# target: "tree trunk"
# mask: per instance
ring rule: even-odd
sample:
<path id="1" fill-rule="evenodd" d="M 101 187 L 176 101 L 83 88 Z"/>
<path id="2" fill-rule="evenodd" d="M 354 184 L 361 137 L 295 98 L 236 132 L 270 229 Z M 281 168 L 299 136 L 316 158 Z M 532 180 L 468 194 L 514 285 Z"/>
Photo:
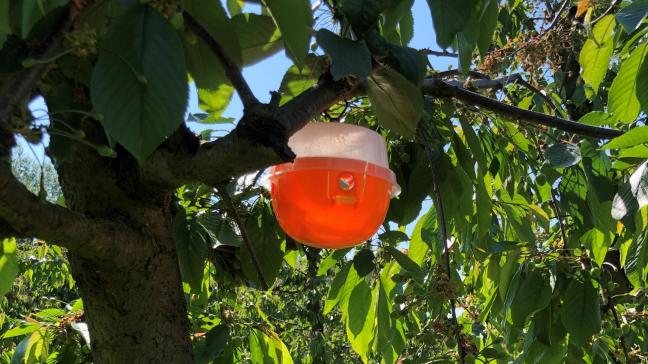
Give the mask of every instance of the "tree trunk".
<path id="1" fill-rule="evenodd" d="M 68 208 L 93 218 L 119 220 L 136 232 L 137 241 L 128 241 L 126 237 L 134 234 L 124 234 L 124 239 L 115 239 L 113 245 L 115 249 L 111 256 L 93 257 L 78 251 L 69 254 L 72 273 L 77 283 L 84 303 L 85 319 L 89 328 L 92 354 L 95 363 L 192 363 L 193 359 L 190 330 L 172 225 L 173 192 L 142 185 L 138 179 L 138 166 L 132 158 L 118 159 L 100 158 L 95 151 L 78 148 L 74 160 L 58 167 L 59 177 Z M 94 130 L 87 128 L 88 135 Z"/>
<path id="2" fill-rule="evenodd" d="M 112 269 L 98 266 L 92 262 L 75 256 L 70 256 L 71 265 L 83 299 L 86 319 L 89 326 L 92 352 L 95 363 L 192 363 L 192 350 L 189 338 L 189 325 L 173 239 L 159 241 L 160 250 L 151 254 L 148 258 L 140 262 L 134 262 L 133 266 L 127 269 L 119 267 Z"/>

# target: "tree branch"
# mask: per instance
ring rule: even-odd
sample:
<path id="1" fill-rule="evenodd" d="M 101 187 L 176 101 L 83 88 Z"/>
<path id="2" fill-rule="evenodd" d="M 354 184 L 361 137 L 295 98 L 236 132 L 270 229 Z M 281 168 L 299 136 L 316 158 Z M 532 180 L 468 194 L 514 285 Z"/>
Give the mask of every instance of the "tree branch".
<path id="1" fill-rule="evenodd" d="M 446 50 L 441 51 L 437 51 L 429 49 L 424 49 L 423 48 L 422 53 L 429 56 L 446 57 L 458 58 L 458 54 L 449 52 Z"/>
<path id="2" fill-rule="evenodd" d="M 60 53 L 63 47 L 63 34 L 71 25 L 66 16 L 53 34 L 46 42 L 48 45 L 38 57 L 33 57 L 37 59 L 36 65 L 24 69 L 15 76 L 13 82 L 8 82 L 0 91 L 0 126 L 6 126 L 12 113 L 17 104 L 29 96 L 36 83 L 42 76 L 47 69 L 51 59 Z"/>
<path id="3" fill-rule="evenodd" d="M 120 222 L 104 220 L 94 220 L 60 206 L 46 202 L 42 202 L 15 178 L 6 164 L 0 164 L 0 220 L 15 233 L 22 237 L 36 237 L 64 247 L 83 257 L 97 259 L 114 257 L 116 253 L 123 254 L 124 247 L 115 245 L 115 240 L 127 240 L 133 242 L 132 246 L 126 247 L 129 253 L 135 253 L 147 246 L 141 235 Z"/>
<path id="4" fill-rule="evenodd" d="M 420 134 L 418 135 L 423 143 L 428 158 L 429 166 L 432 171 L 432 176 L 434 199 L 434 204 L 436 207 L 439 232 L 444 242 L 444 257 L 446 274 L 449 282 L 453 281 L 452 271 L 449 254 L 448 237 L 445 215 L 441 192 L 439 186 L 439 182 L 438 169 L 434 168 L 434 158 L 432 148 L 434 138 L 431 134 L 432 132 L 425 126 L 421 125 L 418 129 Z M 458 322 L 456 312 L 456 298 L 452 295 L 448 296 L 451 314 L 451 320 L 457 344 L 457 349 L 459 356 L 459 363 L 464 364 L 466 353 L 461 335 L 461 329 Z"/>
<path id="5" fill-rule="evenodd" d="M 200 38 L 205 42 L 220 60 L 226 75 L 236 90 L 243 104 L 245 110 L 250 110 L 254 107 L 260 104 L 260 103 L 244 78 L 239 67 L 217 40 L 193 17 L 188 12 L 184 12 L 184 18 L 188 27 Z"/>
<path id="6" fill-rule="evenodd" d="M 440 79 L 425 79 L 422 88 L 424 94 L 436 97 L 454 98 L 482 108 L 490 110 L 510 119 L 520 122 L 521 121 L 537 125 L 542 125 L 568 132 L 601 139 L 610 139 L 621 135 L 624 133 L 618 130 L 586 125 L 569 120 L 529 110 L 525 110 L 517 107 L 505 104 L 497 100 L 481 95 L 458 86 L 452 85 Z"/>
<path id="7" fill-rule="evenodd" d="M 362 84 L 350 84 L 345 80 L 335 81 L 329 75 L 321 78 L 318 84 L 308 89 L 273 112 L 275 121 L 271 123 L 258 119 L 248 120 L 248 116 L 244 116 L 235 129 L 227 135 L 212 142 L 202 144 L 195 152 L 186 151 L 182 152 L 161 147 L 150 157 L 142 167 L 142 178 L 163 183 L 174 188 L 193 181 L 199 181 L 211 185 L 216 185 L 231 178 L 236 177 L 287 161 L 276 150 L 282 146 L 272 145 L 280 139 L 289 137 L 330 106 L 336 103 L 363 94 Z M 257 131 L 252 130 L 255 123 Z M 269 125 L 257 126 L 265 123 Z"/>
<path id="8" fill-rule="evenodd" d="M 225 203 L 233 217 L 239 229 L 242 238 L 250 255 L 252 262 L 255 267 L 259 280 L 264 291 L 269 289 L 269 285 L 265 277 L 258 257 L 247 232 L 247 230 L 239 215 L 238 211 L 226 189 L 225 184 L 219 184 L 217 187 L 218 194 Z"/>
<path id="9" fill-rule="evenodd" d="M 520 74 L 515 74 L 495 79 L 490 79 L 483 77 L 478 77 L 481 79 L 475 80 L 468 80 L 464 81 L 458 80 L 450 80 L 446 81 L 448 84 L 459 87 L 465 87 L 477 89 L 502 89 L 508 84 L 520 84 L 544 99 L 547 104 L 555 111 L 559 110 L 551 98 L 525 80 Z M 477 75 L 481 75 L 478 72 Z"/>
<path id="10" fill-rule="evenodd" d="M 563 11 L 564 11 L 571 2 L 571 0 L 565 0 L 562 4 L 560 8 L 556 11 L 555 16 L 553 20 L 547 29 L 542 32 L 545 33 L 554 28 L 560 19 Z"/>

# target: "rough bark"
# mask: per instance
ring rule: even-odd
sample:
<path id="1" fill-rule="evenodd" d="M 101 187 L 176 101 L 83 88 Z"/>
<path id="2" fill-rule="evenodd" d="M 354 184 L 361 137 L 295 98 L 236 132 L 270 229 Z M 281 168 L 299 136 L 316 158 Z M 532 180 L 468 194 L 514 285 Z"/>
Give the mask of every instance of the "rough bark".
<path id="1" fill-rule="evenodd" d="M 83 298 L 86 317 L 92 340 L 91 345 L 94 363 L 125 363 L 134 361 L 138 363 L 192 363 L 192 351 L 189 339 L 189 327 L 174 243 L 169 231 L 167 238 L 157 241 L 159 250 L 151 252 L 150 256 L 136 262 L 128 269 L 99 265 L 89 260 L 71 254 L 69 258 L 73 272 Z"/>
<path id="2" fill-rule="evenodd" d="M 85 255 L 82 248 L 71 250 L 69 256 L 72 272 L 84 301 L 84 310 L 90 333 L 94 363 L 189 363 L 193 361 L 189 325 L 172 226 L 172 191 L 144 186 L 139 181 L 137 163 L 124 152 L 117 159 L 101 158 L 93 149 L 78 147 L 73 161 L 58 166 L 59 178 L 69 209 L 88 218 L 117 220 L 138 234 L 116 233 L 110 250 L 98 249 L 99 252 L 109 251 L 110 257 L 103 254 Z M 90 139 L 103 138 L 101 130 L 93 123 L 82 126 Z M 98 236 L 88 243 L 94 245 L 105 240 Z"/>

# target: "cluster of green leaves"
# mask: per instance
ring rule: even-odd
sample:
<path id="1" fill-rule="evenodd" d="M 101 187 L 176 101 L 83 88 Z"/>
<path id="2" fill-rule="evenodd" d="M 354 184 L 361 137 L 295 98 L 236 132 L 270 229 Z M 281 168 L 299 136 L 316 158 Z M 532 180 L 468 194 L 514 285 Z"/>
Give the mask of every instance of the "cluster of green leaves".
<path id="1" fill-rule="evenodd" d="M 90 355 L 88 330 L 83 321 L 83 305 L 76 288 L 66 256 L 60 247 L 37 240 L 25 239 L 6 239 L 1 242 L 0 257 L 0 307 L 0 363 L 77 363 L 87 361 Z M 21 149 L 17 149 L 12 161 L 12 166 L 17 177 L 31 190 L 37 195 L 41 189 L 47 191 L 47 197 L 54 202 L 61 196 L 55 172 L 51 164 L 45 164 L 42 168 Z"/>
<path id="2" fill-rule="evenodd" d="M 313 85 L 327 69 L 335 80 L 366 79 L 368 98 L 333 107 L 348 122 L 378 130 L 388 142 L 391 166 L 403 191 L 391 204 L 382 232 L 354 251 L 314 252 L 298 246 L 281 232 L 262 188 L 233 182 L 225 192 L 231 195 L 258 257 L 263 278 L 273 287 L 265 293 L 232 211 L 208 185 L 188 185 L 178 189 L 174 229 L 197 362 L 307 363 L 340 361 L 453 363 L 463 353 L 467 362 L 574 363 L 639 362 L 648 350 L 648 263 L 647 128 L 646 1 L 623 2 L 615 12 L 596 19 L 608 8 L 592 4 L 583 22 L 565 19 L 579 45 L 566 59 L 580 64 L 579 74 L 567 63 L 529 77 L 541 94 L 517 84 L 504 85 L 494 96 L 525 109 L 568 117 L 575 105 L 584 111 L 580 123 L 630 130 L 608 143 L 525 127 L 473 108 L 422 96 L 419 88 L 425 77 L 438 71 L 427 67 L 424 53 L 407 47 L 413 36 L 413 1 L 363 0 L 323 1 L 319 10 L 335 20 L 334 26 L 314 30 L 314 14 L 307 1 L 266 0 L 258 13 L 247 12 L 243 1 L 185 0 L 182 7 L 218 40 L 239 67 L 253 64 L 283 49 L 294 62 L 280 85 L 282 104 Z M 182 122 L 186 106 L 188 74 L 196 84 L 203 114 L 190 116 L 190 120 L 218 123 L 234 92 L 219 62 L 206 43 L 177 20 L 178 8 L 159 12 L 158 1 L 121 7 L 118 1 L 102 1 L 83 15 L 90 28 L 86 36 L 99 36 L 97 55 L 85 60 L 69 53 L 56 60 L 61 73 L 50 75 L 46 98 L 50 113 L 65 113 L 75 93 L 67 78 L 90 89 L 92 102 L 75 104 L 103 126 L 111 142 L 120 144 L 141 162 Z M 0 262 L 0 293 L 28 290 L 22 297 L 54 296 L 70 305 L 9 300 L 3 302 L 3 358 L 16 362 L 59 361 L 70 351 L 81 361 L 88 353 L 81 336 L 59 341 L 79 321 L 75 290 L 61 251 L 54 246 L 40 244 L 33 253 L 39 259 L 20 264 L 19 254 L 30 255 L 31 247 L 4 240 Z M 533 21 L 538 2 L 518 0 L 428 0 L 438 45 L 458 51 L 460 74 L 484 63 L 488 55 L 525 37 L 542 37 L 543 27 Z M 67 1 L 0 1 L 0 35 L 2 75 L 21 67 L 3 55 L 26 52 L 15 44 L 39 38 Z M 61 134 L 61 123 L 53 118 L 51 153 L 59 164 L 84 135 Z M 492 72 L 494 76 L 526 70 L 523 61 L 510 59 Z M 108 146 L 97 146 L 97 151 L 109 157 L 114 152 Z M 562 1 L 543 2 L 557 10 Z M 446 271 L 445 249 L 450 256 L 450 271 Z M 456 323 L 448 318 L 452 310 L 458 317 Z"/>

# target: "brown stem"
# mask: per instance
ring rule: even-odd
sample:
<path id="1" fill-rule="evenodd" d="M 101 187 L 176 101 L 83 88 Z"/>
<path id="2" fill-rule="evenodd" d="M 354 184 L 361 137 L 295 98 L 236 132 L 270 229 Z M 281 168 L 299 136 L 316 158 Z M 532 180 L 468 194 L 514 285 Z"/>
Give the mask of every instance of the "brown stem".
<path id="1" fill-rule="evenodd" d="M 496 100 L 448 83 L 439 79 L 425 79 L 422 87 L 424 94 L 436 97 L 448 97 L 463 101 L 482 108 L 490 110 L 510 119 L 517 121 L 522 121 L 533 124 L 546 126 L 568 132 L 603 139 L 610 139 L 621 135 L 624 133 L 618 130 L 586 125 L 569 120 L 529 110 L 525 110 L 514 106 L 508 105 Z"/>
<path id="2" fill-rule="evenodd" d="M 437 212 L 437 218 L 439 225 L 441 238 L 444 242 L 444 253 L 446 273 L 449 281 L 453 280 L 451 272 L 447 229 L 444 210 L 439 186 L 437 170 L 432 168 L 434 198 Z M 454 327 L 459 355 L 460 363 L 464 364 L 466 354 L 464 346 L 462 342 L 461 333 L 461 329 L 458 323 L 455 307 L 456 307 L 456 301 L 454 296 L 450 296 L 449 299 L 451 314 L 451 320 Z M 420 125 L 419 128 L 427 156 L 431 167 L 433 164 L 433 157 L 431 149 L 432 142 L 430 132 L 424 125 Z"/>
<path id="3" fill-rule="evenodd" d="M 226 189 L 225 185 L 221 183 L 217 187 L 217 192 L 221 199 L 225 202 L 233 217 L 235 222 L 240 230 L 241 236 L 251 256 L 252 262 L 255 267 L 260 282 L 263 290 L 268 290 L 269 286 L 264 276 L 260 263 L 246 229 L 236 208 L 229 194 Z"/>
<path id="4" fill-rule="evenodd" d="M 571 2 L 571 0 L 565 0 L 562 4 L 558 11 L 555 14 L 554 20 L 550 23 L 549 27 L 543 32 L 545 33 L 554 28 L 560 19 L 562 13 Z"/>
<path id="5" fill-rule="evenodd" d="M 613 298 L 608 289 L 606 285 L 603 285 L 604 292 L 608 299 L 607 306 L 610 311 L 611 311 L 616 327 L 620 329 L 621 325 L 618 315 L 617 311 L 614 305 Z M 624 336 L 625 335 L 621 334 L 620 343 L 626 359 L 626 363 L 632 363 L 629 354 L 626 341 Z"/>
<path id="6" fill-rule="evenodd" d="M 239 67 L 217 40 L 193 17 L 189 13 L 185 12 L 184 17 L 187 26 L 200 38 L 205 42 L 219 59 L 224 69 L 226 75 L 236 90 L 243 104 L 245 110 L 251 109 L 260 103 L 245 80 Z"/>
<path id="7" fill-rule="evenodd" d="M 424 55 L 429 55 L 441 57 L 449 57 L 458 58 L 458 54 L 456 53 L 452 53 L 445 50 L 441 51 L 437 51 L 429 49 L 423 49 L 422 51 Z"/>

